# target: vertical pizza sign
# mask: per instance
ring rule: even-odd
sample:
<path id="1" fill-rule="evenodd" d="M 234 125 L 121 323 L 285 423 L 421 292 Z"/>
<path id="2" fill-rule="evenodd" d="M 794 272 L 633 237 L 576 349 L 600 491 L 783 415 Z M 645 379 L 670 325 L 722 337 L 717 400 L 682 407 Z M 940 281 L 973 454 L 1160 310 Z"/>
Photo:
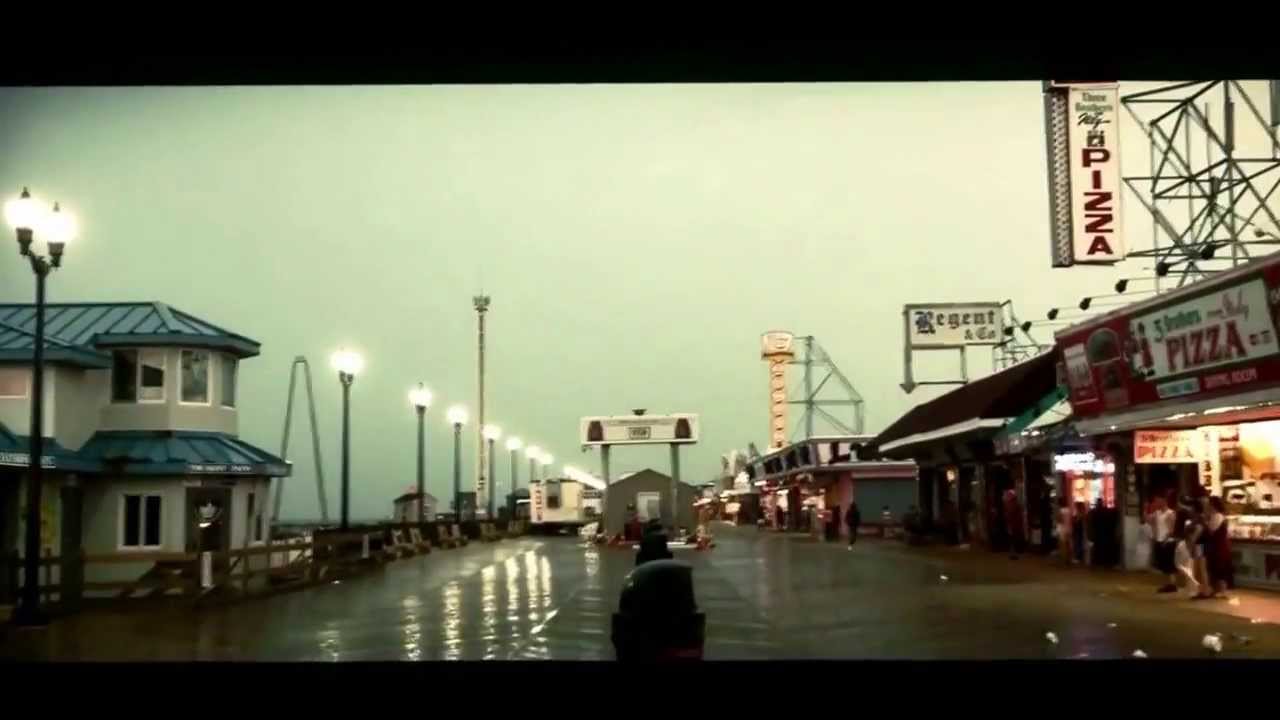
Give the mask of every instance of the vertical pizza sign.
<path id="1" fill-rule="evenodd" d="M 1120 221 L 1121 180 L 1119 142 L 1119 108 L 1118 85 L 1113 82 L 1055 82 L 1046 86 L 1046 128 L 1048 144 L 1049 178 L 1054 267 L 1066 267 L 1076 264 L 1113 264 L 1126 258 L 1126 249 Z"/>

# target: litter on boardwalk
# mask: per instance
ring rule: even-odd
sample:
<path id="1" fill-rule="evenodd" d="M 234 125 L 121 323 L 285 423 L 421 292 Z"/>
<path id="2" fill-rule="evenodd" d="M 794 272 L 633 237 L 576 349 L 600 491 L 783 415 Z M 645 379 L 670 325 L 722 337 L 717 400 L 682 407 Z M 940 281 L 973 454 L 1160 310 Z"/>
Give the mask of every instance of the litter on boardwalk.
<path id="1" fill-rule="evenodd" d="M 950 578 L 946 575 L 940 575 L 939 577 L 942 582 L 947 582 Z"/>
<path id="2" fill-rule="evenodd" d="M 1118 627 L 1118 624 L 1114 622 L 1111 622 L 1106 625 L 1110 629 L 1114 629 Z"/>
<path id="3" fill-rule="evenodd" d="M 1237 597 L 1232 597 L 1228 599 L 1228 604 L 1232 606 L 1240 606 L 1240 599 Z"/>
<path id="4" fill-rule="evenodd" d="M 1058 644 L 1059 640 L 1058 636 L 1054 632 L 1046 632 L 1045 637 L 1047 641 L 1054 645 Z"/>
<path id="5" fill-rule="evenodd" d="M 1220 653 L 1223 648 L 1222 637 L 1218 634 L 1208 634 L 1203 637 L 1202 642 L 1202 647 L 1215 653 Z"/>
<path id="6" fill-rule="evenodd" d="M 1149 656 L 1145 652 L 1140 649 L 1133 651 L 1132 657 L 1137 658 L 1146 658 Z"/>
<path id="7" fill-rule="evenodd" d="M 1250 621 L 1251 624 L 1261 624 L 1265 622 L 1265 620 L 1261 618 L 1252 618 Z"/>

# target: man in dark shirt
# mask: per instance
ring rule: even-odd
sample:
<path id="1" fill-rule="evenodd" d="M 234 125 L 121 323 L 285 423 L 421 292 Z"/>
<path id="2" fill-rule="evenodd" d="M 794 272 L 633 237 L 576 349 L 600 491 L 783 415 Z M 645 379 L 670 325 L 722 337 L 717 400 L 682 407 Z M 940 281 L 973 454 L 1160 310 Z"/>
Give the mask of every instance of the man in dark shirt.
<path id="1" fill-rule="evenodd" d="M 850 505 L 845 517 L 849 532 L 849 544 L 850 550 L 856 542 L 859 527 L 861 523 L 861 517 L 859 509 L 856 502 L 851 501 Z"/>

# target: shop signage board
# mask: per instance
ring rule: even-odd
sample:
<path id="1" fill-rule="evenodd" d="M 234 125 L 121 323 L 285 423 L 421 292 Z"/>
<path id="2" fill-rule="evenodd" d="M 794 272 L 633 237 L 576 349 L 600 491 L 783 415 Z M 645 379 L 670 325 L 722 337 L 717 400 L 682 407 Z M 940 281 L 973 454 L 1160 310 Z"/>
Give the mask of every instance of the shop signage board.
<path id="1" fill-rule="evenodd" d="M 24 453 L 0 452 L 0 466 L 27 467 L 30 465 L 30 454 Z M 47 469 L 56 469 L 54 458 L 51 456 L 43 456 L 41 460 L 41 467 Z"/>
<path id="2" fill-rule="evenodd" d="M 899 386 L 909 394 L 919 385 L 947 385 L 968 383 L 968 377 L 965 353 L 968 346 L 996 346 L 1005 341 L 1003 303 L 995 302 L 974 302 L 970 303 L 938 303 L 908 304 L 903 306 L 904 340 L 904 381 Z M 913 367 L 913 354 L 918 351 L 953 351 L 959 354 L 960 376 L 959 380 L 915 381 Z"/>
<path id="3" fill-rule="evenodd" d="M 692 444 L 697 442 L 699 437 L 699 419 L 697 414 L 678 413 L 669 415 L 643 415 L 583 417 L 580 421 L 580 439 L 583 446 L 666 444 Z"/>
<path id="4" fill-rule="evenodd" d="M 964 347 L 970 345 L 997 345 L 1003 340 L 1003 318 L 1000 303 L 941 303 L 937 304 L 915 304 L 903 306 L 908 318 L 908 343 L 915 349 L 930 349 Z"/>
<path id="5" fill-rule="evenodd" d="M 1113 264 L 1125 258 L 1126 250 L 1120 223 L 1121 179 L 1120 165 L 1118 85 L 1113 81 L 1048 81 L 1044 87 L 1044 102 L 1052 263 L 1053 267 L 1068 267 L 1079 264 Z"/>
<path id="6" fill-rule="evenodd" d="M 1134 433 L 1134 462 L 1140 464 L 1164 464 L 1197 463 L 1203 455 L 1203 440 L 1201 432 L 1195 429 L 1188 430 L 1164 430 L 1138 431 Z"/>
<path id="7" fill-rule="evenodd" d="M 1056 343 L 1063 357 L 1073 414 L 1081 419 L 1178 398 L 1200 399 L 1280 385 L 1280 337 L 1276 332 L 1275 309 L 1280 300 L 1280 256 L 1272 256 L 1226 275 L 1171 293 L 1129 312 L 1116 312 L 1094 322 L 1060 331 Z"/>

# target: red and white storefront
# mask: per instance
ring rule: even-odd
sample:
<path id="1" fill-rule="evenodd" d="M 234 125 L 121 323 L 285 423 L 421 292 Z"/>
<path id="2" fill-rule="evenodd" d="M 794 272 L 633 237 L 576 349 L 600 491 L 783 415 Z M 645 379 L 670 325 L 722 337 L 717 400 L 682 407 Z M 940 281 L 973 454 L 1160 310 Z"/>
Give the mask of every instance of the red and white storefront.
<path id="1" fill-rule="evenodd" d="M 1140 524 L 1152 497 L 1172 491 L 1186 496 L 1198 485 L 1226 502 L 1239 584 L 1280 589 L 1280 332 L 1275 319 L 1280 308 L 1280 254 L 1265 257 L 1208 279 L 1123 308 L 1059 332 L 1056 337 L 1077 429 L 1116 458 L 1117 498 L 1122 505 L 1126 565 L 1142 564 Z"/>

